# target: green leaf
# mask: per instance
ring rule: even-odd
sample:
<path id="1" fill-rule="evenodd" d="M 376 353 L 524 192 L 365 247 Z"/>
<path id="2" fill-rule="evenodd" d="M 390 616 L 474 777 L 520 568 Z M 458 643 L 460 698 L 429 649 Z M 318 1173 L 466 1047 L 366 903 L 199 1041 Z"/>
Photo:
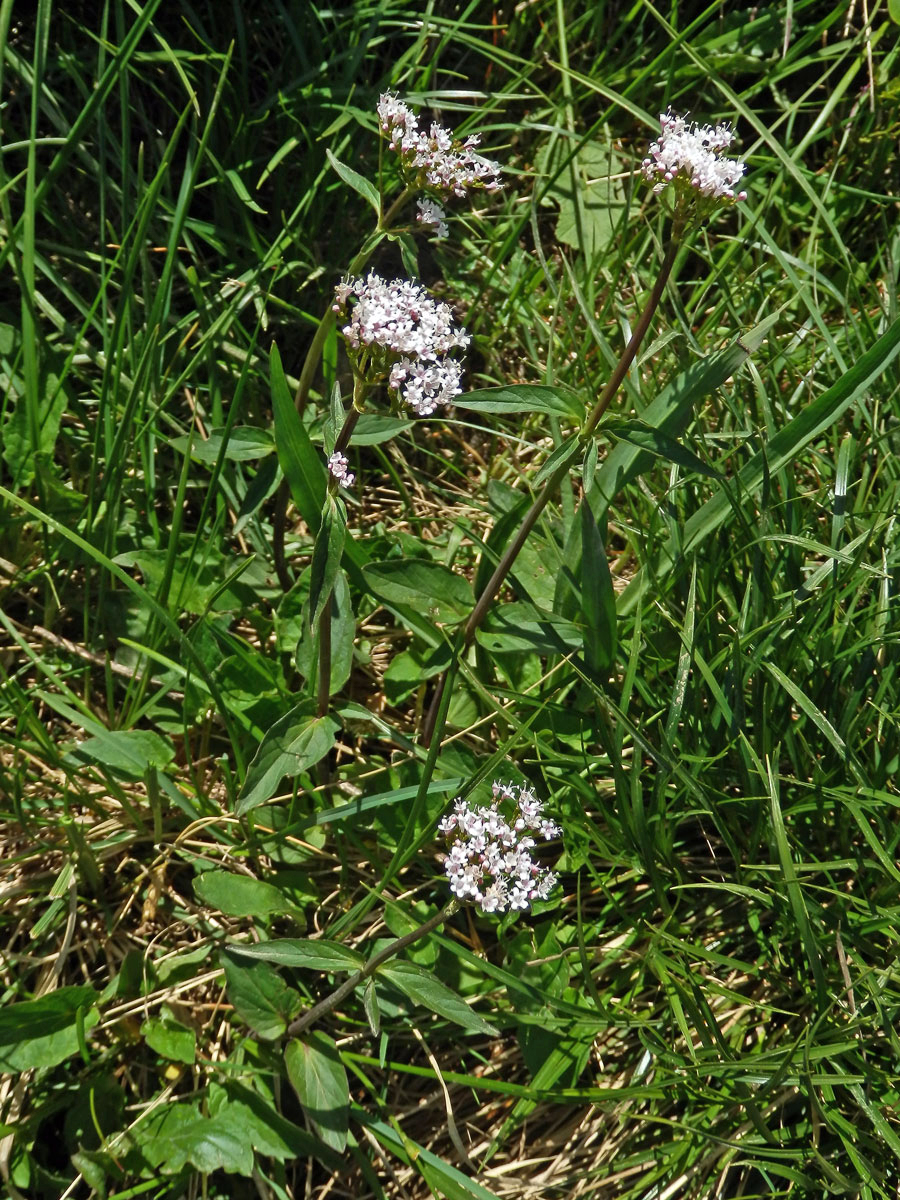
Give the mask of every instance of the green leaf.
<path id="1" fill-rule="evenodd" d="M 284 776 L 293 778 L 317 763 L 328 754 L 334 743 L 339 724 L 332 716 L 317 716 L 315 700 L 304 700 L 274 724 L 263 739 L 250 765 L 236 805 L 236 813 L 239 817 L 271 799 Z"/>
<path id="2" fill-rule="evenodd" d="M 254 1166 L 253 1148 L 239 1113 L 221 1111 L 213 1118 L 201 1116 L 196 1104 L 173 1103 L 156 1110 L 139 1125 L 139 1140 L 144 1156 L 152 1167 L 159 1168 L 168 1174 L 178 1174 L 188 1163 L 203 1174 L 223 1170 L 250 1177 Z"/>
<path id="3" fill-rule="evenodd" d="M 721 385 L 736 372 L 749 355 L 746 343 L 754 341 L 751 334 L 741 342 L 736 342 L 730 347 L 695 364 L 672 381 L 640 414 L 640 422 L 673 438 L 679 436 L 687 426 L 700 399 Z M 630 482 L 649 468 L 653 460 L 653 454 L 623 441 L 612 448 L 596 472 L 589 499 L 596 517 L 599 521 L 614 498 Z"/>
<path id="4" fill-rule="evenodd" d="M 354 1118 L 371 1130 L 380 1143 L 410 1165 L 424 1164 L 429 1170 L 429 1186 L 433 1194 L 446 1197 L 450 1200 L 498 1200 L 496 1193 L 491 1192 L 475 1179 L 468 1178 L 457 1168 L 445 1162 L 431 1151 L 417 1144 L 398 1128 L 376 1119 L 363 1109 L 353 1105 Z"/>
<path id="5" fill-rule="evenodd" d="M 608 672 L 615 661 L 617 628 L 616 623 L 616 600 L 603 541 L 587 497 L 585 497 L 581 506 L 582 539 L 580 605 L 585 622 L 584 635 L 585 660 L 589 668 L 596 673 Z"/>
<path id="6" fill-rule="evenodd" d="M 687 470 L 709 477 L 718 478 L 720 474 L 709 466 L 695 454 L 662 431 L 654 428 L 641 421 L 610 421 L 603 424 L 601 432 L 610 434 L 614 437 L 628 442 L 654 455 L 682 466 Z"/>
<path id="7" fill-rule="evenodd" d="M 582 440 L 576 436 L 565 440 L 553 451 L 531 481 L 533 488 L 542 483 L 554 473 L 561 465 L 571 462 L 581 451 L 583 444 Z"/>
<path id="8" fill-rule="evenodd" d="M 312 556 L 309 601 L 310 627 L 313 633 L 317 629 L 323 610 L 331 596 L 340 566 L 346 531 L 346 518 L 341 506 L 330 493 L 326 498 Z"/>
<path id="9" fill-rule="evenodd" d="M 338 1157 L 331 1154 L 313 1135 L 289 1121 L 271 1107 L 272 1101 L 229 1079 L 224 1085 L 211 1085 L 210 1090 L 209 1113 L 214 1119 L 221 1115 L 229 1122 L 238 1122 L 256 1153 L 284 1162 L 315 1156 L 323 1161 L 334 1171 L 340 1171 L 344 1165 Z"/>
<path id="10" fill-rule="evenodd" d="M 194 892 L 202 903 L 230 916 L 266 918 L 271 915 L 293 911 L 294 907 L 274 885 L 251 877 L 222 869 L 212 869 L 196 876 L 193 882 Z"/>
<path id="11" fill-rule="evenodd" d="M 174 748 L 156 733 L 143 730 L 109 730 L 91 737 L 77 744 L 65 758 L 69 760 L 96 762 L 107 768 L 112 772 L 133 779 L 143 778 L 149 767 L 165 768 L 174 758 Z"/>
<path id="12" fill-rule="evenodd" d="M 318 939 L 277 939 L 253 944 L 231 944 L 228 948 L 230 953 L 250 958 L 292 967 L 312 969 L 329 973 L 359 970 L 366 962 L 361 955 L 339 943 Z"/>
<path id="13" fill-rule="evenodd" d="M 140 1031 L 146 1042 L 155 1052 L 166 1059 L 191 1065 L 195 1062 L 196 1038 L 194 1031 L 183 1026 L 171 1018 L 153 1017 L 144 1021 Z"/>
<path id="14" fill-rule="evenodd" d="M 411 420 L 371 413 L 365 413 L 360 416 L 353 432 L 352 442 L 354 446 L 373 445 L 381 444 L 390 440 L 411 428 L 415 422 Z"/>
<path id="15" fill-rule="evenodd" d="M 278 972 L 265 961 L 242 961 L 227 947 L 222 953 L 228 997 L 236 1012 L 262 1040 L 272 1040 L 281 1036 L 302 1007 L 302 1001 L 298 992 L 287 984 Z"/>
<path id="16" fill-rule="evenodd" d="M 8 1005 L 0 1013 L 0 1072 L 13 1073 L 31 1069 L 54 1066 L 79 1052 L 78 1012 L 85 1013 L 83 1029 L 91 1029 L 100 1018 L 96 1008 L 97 994 L 90 986 L 74 986 L 61 988 L 38 999 Z"/>
<path id="17" fill-rule="evenodd" d="M 467 617 L 473 606 L 472 592 L 468 581 L 441 564 L 422 559 L 393 559 L 384 562 L 369 564 L 364 567 L 364 579 L 375 597 L 389 604 L 410 606 L 437 622 L 452 622 Z"/>
<path id="18" fill-rule="evenodd" d="M 900 0 L 888 0 L 888 12 L 891 19 L 900 25 Z"/>
<path id="19" fill-rule="evenodd" d="M 463 999 L 436 978 L 434 974 L 410 962 L 396 961 L 387 963 L 378 969 L 375 974 L 388 980 L 412 1001 L 472 1032 L 497 1036 L 498 1030 L 473 1011 Z"/>
<path id="20" fill-rule="evenodd" d="M 610 244 L 626 210 L 626 198 L 622 182 L 617 176 L 622 162 L 611 153 L 612 138 L 602 142 L 593 140 L 581 143 L 573 156 L 570 146 L 562 139 L 547 143 L 548 150 L 538 155 L 537 169 L 542 175 L 556 175 L 543 195 L 559 203 L 559 216 L 556 227 L 556 237 L 558 241 L 581 251 L 589 261 Z"/>
<path id="21" fill-rule="evenodd" d="M 314 531 L 318 530 L 327 485 L 326 470 L 319 453 L 313 445 L 296 409 L 286 381 L 277 346 L 273 343 L 270 353 L 270 380 L 273 410 L 275 443 L 281 468 L 288 482 L 293 499 L 306 524 Z"/>
<path id="22" fill-rule="evenodd" d="M 376 189 L 370 181 L 348 166 L 338 160 L 330 150 L 326 148 L 326 156 L 331 166 L 342 180 L 353 190 L 363 197 L 372 207 L 379 218 L 381 214 L 380 198 Z"/>
<path id="23" fill-rule="evenodd" d="M 172 449 L 183 455 L 189 448 L 192 459 L 213 466 L 222 454 L 225 461 L 256 461 L 275 452 L 275 441 L 271 431 L 247 426 L 236 426 L 229 432 L 224 429 L 213 429 L 206 440 L 197 441 L 183 436 L 171 440 Z M 223 442 L 226 448 L 222 452 Z"/>
<path id="24" fill-rule="evenodd" d="M 568 418 L 580 423 L 585 417 L 585 405 L 577 393 L 567 388 L 544 385 L 510 385 L 502 387 L 478 390 L 466 393 L 454 399 L 454 406 L 475 412 L 516 414 L 526 416 L 533 412 L 538 412 Z"/>
<path id="25" fill-rule="evenodd" d="M 327 1145 L 340 1153 L 346 1146 L 349 1123 L 350 1092 L 346 1072 L 333 1040 L 319 1030 L 312 1030 L 301 1039 L 293 1039 L 285 1049 L 285 1060 L 288 1076 L 306 1114 L 318 1134 Z"/>

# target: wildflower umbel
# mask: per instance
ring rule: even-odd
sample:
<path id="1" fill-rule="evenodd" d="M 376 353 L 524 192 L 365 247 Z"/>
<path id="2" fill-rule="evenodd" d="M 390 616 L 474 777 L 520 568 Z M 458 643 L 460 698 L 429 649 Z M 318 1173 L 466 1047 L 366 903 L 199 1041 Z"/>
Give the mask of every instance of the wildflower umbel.
<path id="1" fill-rule="evenodd" d="M 333 478 L 343 487 L 351 487 L 355 481 L 355 474 L 349 471 L 349 462 L 346 456 L 339 452 L 334 452 L 328 460 L 328 469 Z"/>
<path id="2" fill-rule="evenodd" d="M 409 280 L 387 281 L 371 271 L 365 278 L 350 278 L 336 287 L 334 310 L 341 314 L 353 300 L 348 323 L 341 330 L 359 367 L 372 378 L 385 378 L 407 406 L 420 416 L 429 415 L 460 393 L 461 364 L 449 356 L 450 350 L 466 347 L 471 339 L 465 330 L 455 324 L 449 305 L 433 300 L 421 286 Z"/>
<path id="3" fill-rule="evenodd" d="M 721 157 L 720 152 L 729 148 L 734 136 L 731 126 L 726 123 L 700 126 L 672 113 L 671 109 L 660 115 L 661 134 L 652 144 L 642 164 L 643 175 L 654 184 L 654 192 L 661 192 L 671 185 L 675 187 L 677 200 L 688 202 L 692 193 L 708 200 L 732 202 L 746 199 L 747 192 L 736 190 L 745 171 L 745 165 L 742 161 Z"/>
<path id="4" fill-rule="evenodd" d="M 419 187 L 429 187 L 442 194 L 462 196 L 472 189 L 496 190 L 502 186 L 499 179 L 500 165 L 474 151 L 481 138 L 472 134 L 464 140 L 457 137 L 438 123 L 432 123 L 428 134 L 420 130 L 417 118 L 406 104 L 390 93 L 383 93 L 377 105 L 379 128 L 388 141 L 390 148 L 398 154 L 407 183 Z"/>
<path id="5" fill-rule="evenodd" d="M 543 816 L 543 804 L 530 788 L 494 781 L 492 800 L 488 807 L 474 808 L 461 799 L 454 800 L 453 812 L 444 817 L 438 828 L 452 842 L 444 865 L 452 893 L 461 900 L 472 899 L 486 913 L 502 913 L 509 909 L 526 911 L 533 900 L 546 900 L 558 879 L 557 875 L 534 861 L 530 853 L 536 843 L 535 834 L 546 840 L 560 836 L 561 828 Z M 510 820 L 500 809 L 504 804 L 515 809 Z"/>

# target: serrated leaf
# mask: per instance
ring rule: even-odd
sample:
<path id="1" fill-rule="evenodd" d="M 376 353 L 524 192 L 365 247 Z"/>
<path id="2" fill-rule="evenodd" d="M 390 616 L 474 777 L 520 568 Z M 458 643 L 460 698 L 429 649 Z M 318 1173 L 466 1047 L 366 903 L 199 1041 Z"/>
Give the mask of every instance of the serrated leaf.
<path id="1" fill-rule="evenodd" d="M 276 939 L 268 941 L 250 944 L 233 944 L 228 947 L 229 953 L 286 966 L 311 969 L 327 972 L 358 971 L 366 961 L 361 955 L 339 943 L 320 939 Z"/>
<path id="2" fill-rule="evenodd" d="M 315 701 L 305 700 L 276 722 L 264 737 L 249 767 L 235 810 L 239 816 L 268 801 L 274 795 L 281 780 L 287 776 L 292 778 L 319 762 L 333 747 L 339 723 L 329 715 L 317 716 Z"/>
<path id="3" fill-rule="evenodd" d="M 278 888 L 271 884 L 251 877 L 222 869 L 212 869 L 195 877 L 193 884 L 195 894 L 201 902 L 218 911 L 232 916 L 265 918 L 272 914 L 281 914 L 294 908 Z"/>
<path id="4" fill-rule="evenodd" d="M 273 1040 L 281 1036 L 302 1007 L 302 1000 L 298 992 L 287 984 L 274 968 L 264 961 L 242 960 L 229 949 L 222 952 L 228 998 L 238 1014 L 262 1040 Z"/>
<path id="5" fill-rule="evenodd" d="M 579 423 L 584 419 L 586 408 L 578 393 L 567 388 L 545 385 L 511 385 L 502 387 L 476 390 L 454 398 L 454 406 L 471 411 L 490 413 L 505 413 L 525 416 L 532 412 L 539 412 L 571 419 Z"/>
<path id="6" fill-rule="evenodd" d="M 442 564 L 420 559 L 397 559 L 365 565 L 364 572 L 365 581 L 377 598 L 391 604 L 410 606 L 437 622 L 450 622 L 467 617 L 474 603 L 469 582 Z"/>
<path id="7" fill-rule="evenodd" d="M 429 972 L 409 962 L 398 961 L 386 963 L 378 969 L 377 975 L 388 980 L 412 1001 L 472 1032 L 497 1036 L 498 1030 L 472 1010 L 464 1000 Z"/>
<path id="8" fill-rule="evenodd" d="M 326 156 L 331 166 L 342 180 L 353 190 L 363 197 L 372 207 L 379 218 L 381 210 L 379 194 L 373 184 L 363 176 L 339 160 L 330 150 L 326 148 Z"/>
<path id="9" fill-rule="evenodd" d="M 333 1040 L 321 1031 L 312 1029 L 303 1038 L 292 1040 L 285 1049 L 285 1060 L 288 1076 L 306 1114 L 318 1134 L 328 1146 L 340 1153 L 345 1149 L 348 1134 L 350 1095 L 346 1071 Z"/>

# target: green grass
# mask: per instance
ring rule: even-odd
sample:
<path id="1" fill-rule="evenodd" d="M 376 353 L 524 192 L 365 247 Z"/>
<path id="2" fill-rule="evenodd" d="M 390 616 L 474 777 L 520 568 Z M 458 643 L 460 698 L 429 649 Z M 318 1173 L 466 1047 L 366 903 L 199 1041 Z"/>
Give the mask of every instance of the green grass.
<path id="1" fill-rule="evenodd" d="M 900 662 L 895 614 L 900 565 L 898 33 L 883 4 L 677 5 L 455 5 L 156 2 L 18 6 L 0 2 L 0 822 L 0 1178 L 11 1197 L 590 1197 L 595 1200 L 896 1194 L 900 1165 L 898 1106 Z M 550 453 L 577 429 L 574 416 L 465 408 L 395 428 L 372 420 L 350 446 L 349 534 L 334 597 L 330 710 L 317 717 L 317 645 L 306 620 L 331 393 L 351 394 L 346 353 L 331 331 L 298 429 L 289 403 L 332 289 L 371 231 L 373 211 L 334 171 L 325 152 L 373 180 L 379 163 L 374 104 L 388 86 L 481 143 L 506 169 L 503 193 L 456 204 L 447 242 L 381 242 L 371 265 L 390 277 L 416 253 L 419 273 L 472 332 L 467 387 L 539 383 L 574 392 L 583 413 L 593 408 L 653 283 L 668 230 L 659 201 L 634 173 L 666 104 L 704 120 L 736 119 L 750 195 L 685 244 L 651 331 L 609 417 L 665 425 L 662 456 L 603 433 L 593 479 L 579 462 L 539 522 L 455 679 L 445 733 L 426 751 L 417 734 L 458 628 L 525 510 Z M 454 795 L 483 798 L 494 777 L 530 782 L 564 827 L 560 889 L 531 915 L 497 920 L 464 908 L 393 961 L 421 967 L 359 987 L 299 1041 L 285 1027 L 380 949 L 438 911 L 448 898 L 433 826 Z M 274 561 L 281 461 L 294 484 L 286 525 L 287 592 Z"/>

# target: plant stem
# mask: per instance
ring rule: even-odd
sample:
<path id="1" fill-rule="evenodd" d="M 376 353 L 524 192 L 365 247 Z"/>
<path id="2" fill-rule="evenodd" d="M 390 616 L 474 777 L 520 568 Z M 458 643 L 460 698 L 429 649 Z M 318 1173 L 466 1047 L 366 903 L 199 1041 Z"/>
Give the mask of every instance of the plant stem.
<path id="1" fill-rule="evenodd" d="M 564 459 L 548 478 L 526 514 L 516 534 L 506 548 L 488 582 L 482 591 L 465 626 L 461 654 L 465 653 L 471 645 L 476 633 L 536 522 L 570 468 L 570 459 Z M 679 248 L 681 228 L 675 226 L 655 283 L 626 347 L 579 435 L 583 443 L 588 441 L 621 385 L 647 332 L 669 278 Z M 422 729 L 421 740 L 423 745 L 429 746 L 435 734 L 438 713 L 449 672 L 444 672 L 437 685 Z"/>
<path id="2" fill-rule="evenodd" d="M 330 303 L 317 327 L 306 354 L 301 370 L 295 395 L 295 407 L 301 416 L 305 410 L 313 380 L 321 359 L 325 343 L 335 321 L 335 314 Z M 273 562 L 279 583 L 284 591 L 289 590 L 293 583 L 287 568 L 284 546 L 287 510 L 290 493 L 287 481 L 282 479 L 276 494 L 273 522 Z M 348 276 L 356 275 L 365 267 L 381 240 L 380 236 L 388 232 L 397 214 L 412 194 L 413 189 L 405 188 L 379 219 L 376 230 L 353 260 L 348 269 Z M 343 445 L 335 448 L 343 450 Z"/>
<path id="3" fill-rule="evenodd" d="M 445 922 L 458 909 L 458 901 L 453 899 L 442 909 L 417 928 L 395 940 L 371 957 L 363 967 L 329 995 L 309 1009 L 288 1026 L 287 1037 L 297 1037 L 319 1019 L 334 1009 L 386 961 Z"/>

